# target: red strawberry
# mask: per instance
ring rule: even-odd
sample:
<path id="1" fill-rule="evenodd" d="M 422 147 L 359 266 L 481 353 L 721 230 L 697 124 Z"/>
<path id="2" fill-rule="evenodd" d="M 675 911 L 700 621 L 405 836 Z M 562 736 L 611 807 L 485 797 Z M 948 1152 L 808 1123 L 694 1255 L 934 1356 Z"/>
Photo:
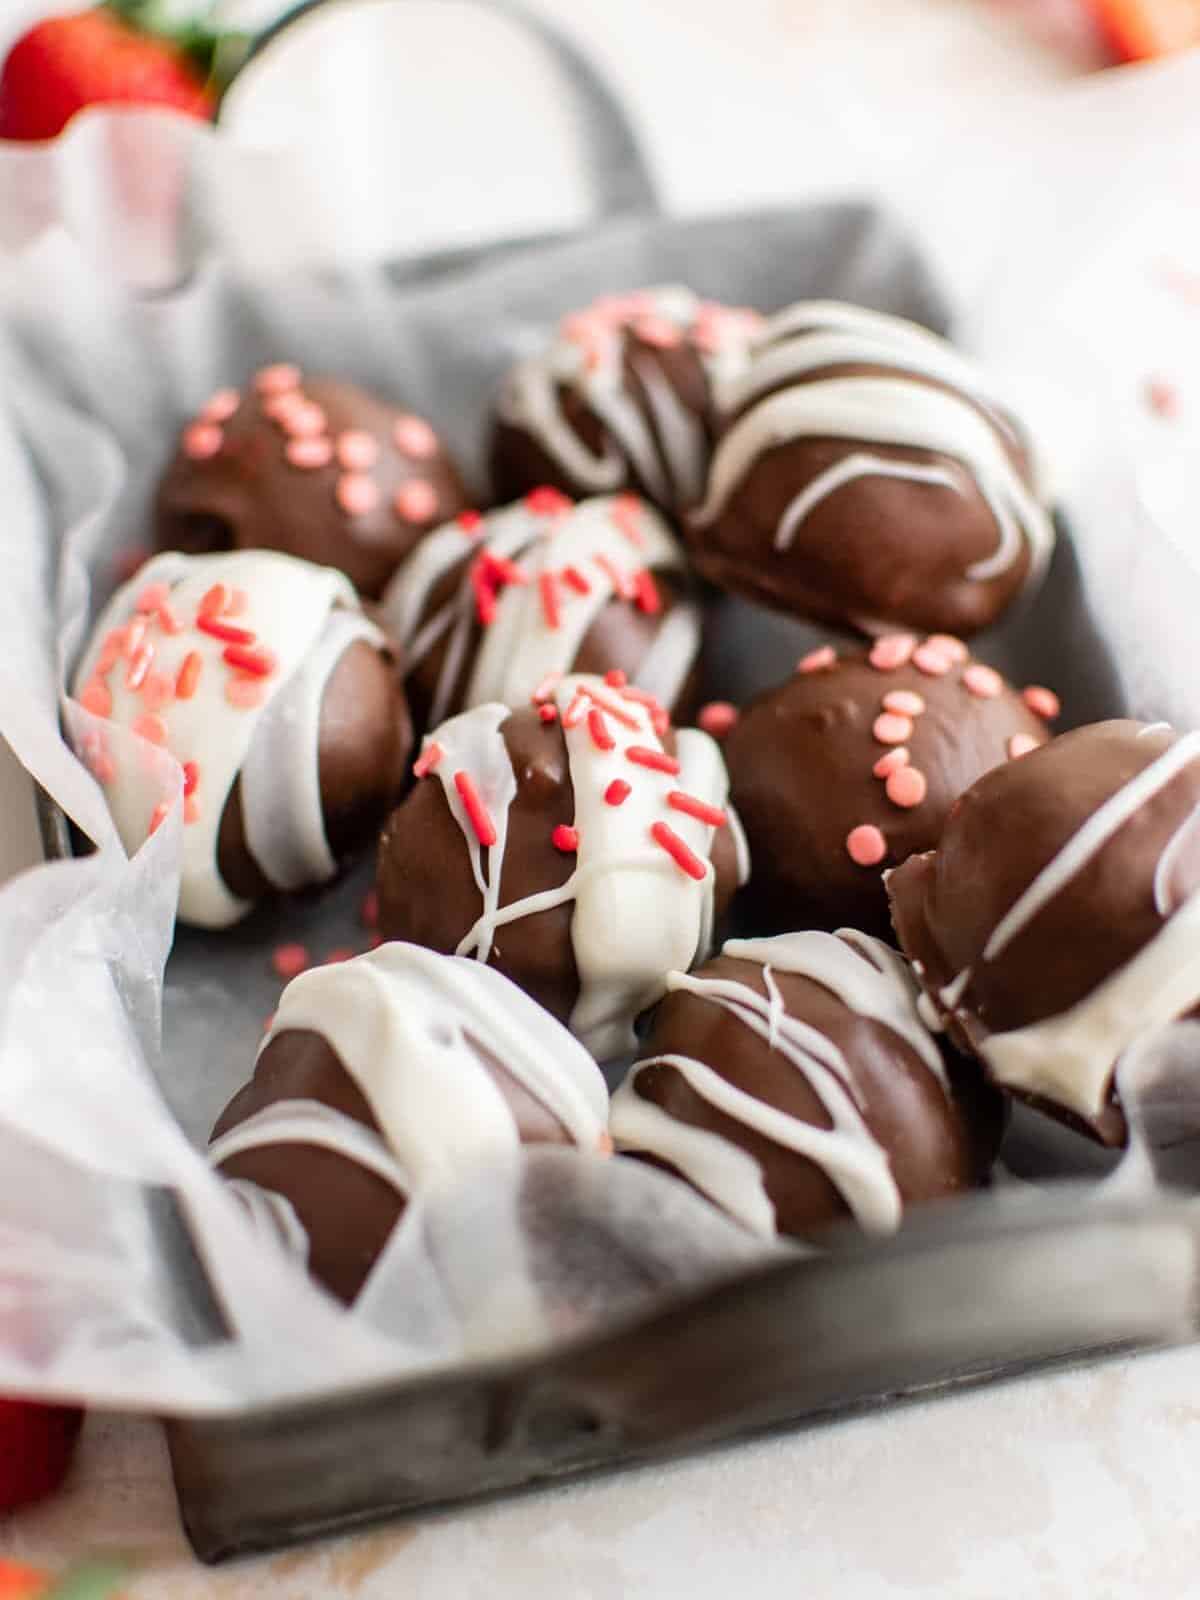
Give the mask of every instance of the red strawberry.
<path id="1" fill-rule="evenodd" d="M 1122 60 L 1133 61 L 1169 54 L 1200 43 L 1200 0 L 1091 0 L 1092 8 L 1113 49 Z"/>
<path id="2" fill-rule="evenodd" d="M 50 1585 L 49 1577 L 38 1569 L 5 1560 L 0 1562 L 0 1600 L 32 1600 L 36 1597 L 45 1595 Z"/>
<path id="3" fill-rule="evenodd" d="M 6 1512 L 49 1495 L 58 1487 L 67 1473 L 82 1420 L 82 1412 L 76 1409 L 45 1405 L 14 1399 L 0 1399 L 0 1512 Z"/>
<path id="4" fill-rule="evenodd" d="M 41 22 L 25 33 L 11 49 L 0 73 L 0 139 L 37 140 L 55 137 L 80 109 L 99 103 L 151 104 L 168 107 L 197 118 L 212 118 L 216 97 L 189 56 L 170 40 L 139 32 L 113 11 L 103 7 Z"/>

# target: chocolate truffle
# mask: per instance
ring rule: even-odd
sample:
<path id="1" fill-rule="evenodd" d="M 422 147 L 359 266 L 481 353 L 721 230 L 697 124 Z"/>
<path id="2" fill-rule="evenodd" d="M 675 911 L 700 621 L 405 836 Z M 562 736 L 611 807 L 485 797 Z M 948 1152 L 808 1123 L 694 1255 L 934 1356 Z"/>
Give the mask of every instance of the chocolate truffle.
<path id="1" fill-rule="evenodd" d="M 761 322 L 757 314 L 704 300 L 676 285 L 608 296 L 565 318 L 546 349 L 512 369 L 499 395 L 491 449 L 492 482 L 498 500 L 508 500 L 544 483 L 579 497 L 633 488 L 669 512 L 679 512 L 701 499 L 715 428 L 713 384 L 742 370 L 750 338 Z"/>
<path id="2" fill-rule="evenodd" d="M 372 837 L 402 789 L 412 730 L 391 651 L 379 629 L 363 615 L 352 587 L 341 574 L 272 551 L 193 557 L 172 553 L 155 557 L 113 599 L 97 624 L 75 680 L 75 696 L 92 716 L 79 728 L 78 749 L 101 784 L 124 845 L 132 854 L 166 816 L 161 779 L 127 730 L 176 757 L 184 772 L 184 817 L 180 919 L 216 929 L 238 922 L 261 897 L 324 883 Z"/>
<path id="3" fill-rule="evenodd" d="M 893 950 L 864 934 L 807 932 L 726 944 L 721 955 L 694 974 L 671 973 L 642 1054 L 613 1098 L 609 1127 L 617 1150 L 647 1158 L 680 1176 L 753 1232 L 815 1238 L 831 1224 L 851 1216 L 868 1234 L 892 1234 L 910 1205 L 952 1196 L 981 1180 L 981 1152 L 994 1153 L 996 1126 L 979 1128 L 953 1091 L 938 1046 L 917 1015 L 917 989 L 904 962 Z"/>
<path id="4" fill-rule="evenodd" d="M 182 430 L 177 451 L 158 488 L 154 517 L 157 547 L 197 554 L 233 549 L 270 548 L 343 571 L 366 598 L 378 598 L 396 566 L 427 532 L 463 509 L 468 498 L 456 467 L 430 424 L 347 382 L 327 377 L 307 377 L 289 363 L 260 369 L 246 390 L 219 390 Z"/>
<path id="5" fill-rule="evenodd" d="M 661 995 L 665 974 L 707 956 L 714 924 L 747 869 L 735 817 L 727 805 L 726 771 L 716 742 L 698 730 L 671 731 L 664 713 L 638 691 L 594 677 L 568 677 L 536 709 L 487 704 L 456 716 L 427 737 L 414 770 L 421 779 L 384 828 L 379 855 L 379 924 L 382 934 L 492 963 L 565 1023 L 601 1060 L 634 1048 L 633 1020 Z"/>
<path id="6" fill-rule="evenodd" d="M 621 670 L 673 712 L 690 681 L 700 648 L 700 609 L 690 595 L 683 550 L 658 514 L 631 493 L 574 503 L 554 489 L 543 487 L 528 494 L 520 503 L 484 517 L 469 512 L 429 536 L 401 566 L 384 597 L 383 616 L 403 651 L 410 698 L 420 723 L 438 723 L 454 711 L 489 702 L 523 706 L 539 685 L 569 673 Z"/>
<path id="7" fill-rule="evenodd" d="M 304 973 L 285 989 L 249 1083 L 235 1096 L 216 1124 L 209 1157 L 233 1181 L 259 1222 L 278 1228 L 309 1265 L 312 1275 L 346 1303 L 354 1301 L 411 1197 L 437 1184 L 461 1178 L 527 1144 L 549 1142 L 605 1153 L 610 1147 L 605 1128 L 608 1098 L 602 1075 L 584 1049 L 535 1003 L 490 967 L 408 945 L 389 944 L 356 959 Z"/>
<path id="8" fill-rule="evenodd" d="M 1127 1134 L 1113 1079 L 1122 1054 L 1144 1032 L 1196 1011 L 1200 990 L 1200 734 L 1179 735 L 1165 726 L 1112 720 L 1067 733 L 1025 759 L 997 768 L 968 790 L 952 811 L 936 851 L 914 857 L 887 880 L 895 927 L 931 1002 L 954 1040 L 977 1055 L 996 1084 L 1089 1132 L 1105 1144 L 1120 1145 Z"/>
<path id="9" fill-rule="evenodd" d="M 950 636 L 884 635 L 869 651 L 840 656 L 828 645 L 805 657 L 790 680 L 750 702 L 723 743 L 735 803 L 745 827 L 756 869 L 748 894 L 752 924 L 759 931 L 851 925 L 882 934 L 890 929 L 882 874 L 912 854 L 936 846 L 952 802 L 986 771 L 1047 741 L 1044 719 L 990 667 L 970 660 L 965 645 Z M 1058 711 L 1050 691 L 1032 689 L 1028 698 L 1045 712 Z"/>
<path id="10" fill-rule="evenodd" d="M 939 338 L 916 325 L 851 306 L 812 301 L 798 304 L 769 320 L 745 369 L 718 383 L 717 402 L 725 421 L 713 453 L 705 498 L 685 522 L 697 566 L 711 582 L 781 610 L 874 633 L 891 624 L 968 634 L 989 624 L 1046 568 L 1054 537 L 1025 436 L 1000 406 L 983 374 Z"/>

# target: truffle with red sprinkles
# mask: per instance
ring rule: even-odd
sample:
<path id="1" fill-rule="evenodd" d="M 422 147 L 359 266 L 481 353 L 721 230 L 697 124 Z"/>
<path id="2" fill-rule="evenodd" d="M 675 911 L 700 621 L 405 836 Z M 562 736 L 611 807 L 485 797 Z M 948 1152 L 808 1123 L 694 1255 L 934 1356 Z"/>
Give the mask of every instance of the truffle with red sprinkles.
<path id="1" fill-rule="evenodd" d="M 1057 703 L 1046 689 L 1022 697 L 989 667 L 970 660 L 965 644 L 953 637 L 893 634 L 880 637 L 869 649 L 840 656 L 829 646 L 806 655 L 789 681 L 751 701 L 723 742 L 734 799 L 744 823 L 755 867 L 746 909 L 757 929 L 856 926 L 881 935 L 889 929 L 882 874 L 914 853 L 934 847 L 957 796 L 991 767 L 1023 754 L 1050 738 L 1050 725 L 1034 708 L 1057 712 Z"/>
<path id="2" fill-rule="evenodd" d="M 1139 1037 L 1184 1016 L 1200 1015 L 1200 734 L 1179 735 L 1164 724 L 1111 721 L 1078 729 L 984 775 L 955 805 L 935 850 L 914 856 L 887 881 L 895 928 L 925 988 L 928 1003 L 956 1043 L 975 1054 L 998 1086 L 1111 1145 L 1123 1144 L 1127 1130 L 1114 1078 L 1122 1056 Z"/>
<path id="3" fill-rule="evenodd" d="M 483 705 L 452 718 L 427 738 L 415 767 L 424 776 L 384 827 L 378 866 L 379 926 L 383 935 L 474 958 L 497 967 L 570 1027 L 599 1059 L 632 1049 L 634 1019 L 660 996 L 666 972 L 706 957 L 716 924 L 748 866 L 720 752 L 712 738 L 697 729 L 674 731 L 654 699 L 612 675 L 567 677 L 545 691 L 556 716 L 545 721 L 534 706 Z"/>
<path id="4" fill-rule="evenodd" d="M 891 625 L 972 634 L 996 619 L 1023 589 L 1039 580 L 1049 561 L 1055 535 L 1027 437 L 1003 407 L 984 374 L 945 342 L 917 325 L 850 305 L 800 303 L 770 319 L 753 344 L 750 361 L 716 384 L 716 400 L 723 422 L 713 451 L 705 496 L 683 522 L 697 567 L 711 582 L 782 611 L 874 634 Z"/>
<path id="5" fill-rule="evenodd" d="M 484 516 L 475 513 L 452 520 L 425 539 L 398 570 L 384 597 L 383 617 L 403 651 L 410 697 L 419 723 L 433 725 L 458 710 L 489 702 L 524 705 L 539 686 L 571 672 L 621 671 L 674 712 L 693 695 L 701 636 L 700 608 L 692 593 L 681 546 L 656 511 L 631 492 L 574 502 L 557 490 L 542 485 L 511 506 Z"/>
<path id="6" fill-rule="evenodd" d="M 249 548 L 274 549 L 343 571 L 365 597 L 377 599 L 397 565 L 430 530 L 465 508 L 468 498 L 458 470 L 431 424 L 344 380 L 306 375 L 289 363 L 262 368 L 244 389 L 219 389 L 183 429 L 176 452 L 159 486 L 154 513 L 157 547 L 194 554 Z"/>
<path id="7" fill-rule="evenodd" d="M 953 1197 L 981 1180 L 996 1150 L 1003 1120 L 997 1097 L 969 1075 L 965 1095 L 950 1077 L 938 1045 L 918 1015 L 918 991 L 902 957 L 881 942 L 846 929 L 837 935 L 811 931 L 725 944 L 721 955 L 691 974 L 672 972 L 638 1060 L 613 1098 L 609 1126 L 617 1150 L 660 1166 L 682 1178 L 754 1233 L 820 1239 L 832 1224 L 851 1219 L 867 1234 L 891 1235 L 914 1204 Z"/>
<path id="8" fill-rule="evenodd" d="M 595 495 L 629 488 L 643 494 L 667 512 L 679 513 L 702 497 L 715 428 L 714 386 L 742 372 L 750 340 L 762 321 L 756 313 L 701 299 L 689 290 L 675 285 L 606 296 L 563 319 L 544 350 L 517 365 L 507 377 L 498 399 L 491 450 L 493 484 L 498 500 L 512 499 L 536 485 L 550 484 L 572 495 Z"/>
<path id="9" fill-rule="evenodd" d="M 162 777 L 129 734 L 160 747 L 181 764 L 183 843 L 180 918 L 201 927 L 228 927 L 271 893 L 311 887 L 333 879 L 341 864 L 367 844 L 402 789 L 412 730 L 390 647 L 378 627 L 364 616 L 352 587 L 341 574 L 276 552 L 256 551 L 196 557 L 168 553 L 154 558 L 112 599 L 93 632 L 75 680 L 75 695 L 88 716 L 73 724 L 79 753 L 102 785 L 119 833 L 131 854 L 167 819 Z"/>
<path id="10" fill-rule="evenodd" d="M 232 1183 L 258 1227 L 306 1261 L 314 1278 L 347 1304 L 355 1300 L 410 1199 L 431 1186 L 478 1173 L 524 1144 L 555 1143 L 602 1155 L 612 1149 L 605 1130 L 608 1095 L 598 1067 L 565 1029 L 500 974 L 480 963 L 443 956 L 410 945 L 390 944 L 368 954 L 305 972 L 285 989 L 250 1078 L 216 1122 L 209 1158 Z"/>

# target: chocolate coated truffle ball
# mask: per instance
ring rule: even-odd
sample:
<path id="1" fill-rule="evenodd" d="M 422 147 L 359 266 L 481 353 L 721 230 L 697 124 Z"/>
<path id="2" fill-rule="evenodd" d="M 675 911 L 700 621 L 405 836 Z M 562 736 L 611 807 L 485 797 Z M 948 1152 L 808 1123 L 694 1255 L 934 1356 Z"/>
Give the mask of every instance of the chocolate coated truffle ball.
<path id="1" fill-rule="evenodd" d="M 570 672 L 623 671 L 673 712 L 690 683 L 700 647 L 700 609 L 691 596 L 682 549 L 658 514 L 630 493 L 573 503 L 556 490 L 542 487 L 512 506 L 484 517 L 470 512 L 428 536 L 399 569 L 385 596 L 382 614 L 403 652 L 410 698 L 420 723 L 438 723 L 454 711 L 489 702 L 524 706 L 538 686 Z"/>
<path id="2" fill-rule="evenodd" d="M 979 1181 L 998 1141 L 995 1106 L 957 1099 L 936 1042 L 918 1017 L 916 988 L 902 959 L 883 943 L 845 930 L 836 936 L 813 931 L 726 944 L 721 955 L 692 975 L 672 973 L 640 1059 L 613 1098 L 610 1126 L 616 1149 L 651 1160 L 677 1174 L 747 1227 L 761 1234 L 817 1237 L 831 1224 L 850 1216 L 869 1234 L 891 1234 L 913 1204 L 952 1196 Z"/>
<path id="3" fill-rule="evenodd" d="M 1025 759 L 993 770 L 968 791 L 953 810 L 936 851 L 914 857 L 888 879 L 895 927 L 931 1001 L 957 1043 L 975 1052 L 998 1085 L 1079 1126 L 1107 1144 L 1123 1143 L 1126 1125 L 1114 1092 L 1114 1073 L 1124 1051 L 1144 1032 L 1195 1011 L 1200 992 L 1200 734 L 1178 735 L 1166 726 L 1113 720 L 1067 733 Z"/>
<path id="4" fill-rule="evenodd" d="M 936 846 L 951 806 L 959 794 L 991 767 L 1024 755 L 1048 738 L 1045 721 L 992 668 L 969 660 L 965 645 L 949 636 L 885 635 L 867 652 L 839 656 L 830 645 L 809 654 L 789 681 L 750 702 L 723 743 L 734 799 L 747 833 L 755 871 L 747 896 L 751 925 L 764 931 L 849 925 L 885 934 L 889 927 L 883 874 L 915 852 Z M 1033 688 L 1028 697 L 1045 712 L 1058 710 L 1050 692 Z"/>
<path id="5" fill-rule="evenodd" d="M 379 853 L 379 926 L 384 935 L 476 958 L 496 966 L 565 1023 L 602 1060 L 634 1047 L 633 1020 L 660 996 L 665 973 L 706 956 L 714 923 L 746 870 L 720 752 L 710 737 L 694 729 L 672 733 L 662 709 L 648 706 L 638 692 L 596 677 L 565 678 L 537 709 L 487 705 L 459 714 L 427 737 L 415 770 L 422 779 L 386 823 Z"/>
<path id="6" fill-rule="evenodd" d="M 749 339 L 762 320 L 754 313 L 705 301 L 682 287 L 662 287 L 606 297 L 562 320 L 556 336 L 540 354 L 518 364 L 507 377 L 499 397 L 491 449 L 493 487 L 499 500 L 512 499 L 543 483 L 580 496 L 634 488 L 668 511 L 680 511 L 702 498 L 715 425 L 713 385 L 739 371 L 744 363 Z"/>
<path id="7" fill-rule="evenodd" d="M 278 553 L 262 551 L 200 557 L 166 554 L 153 559 L 115 595 L 93 633 L 75 681 L 75 695 L 95 719 L 79 730 L 79 751 L 103 787 L 122 841 L 132 854 L 165 817 L 162 787 L 126 729 L 172 754 L 184 768 L 184 830 L 180 919 L 213 929 L 236 923 L 261 897 L 327 882 L 372 836 L 402 789 L 412 727 L 389 645 L 378 628 L 362 615 L 355 593 L 343 575 Z"/>
<path id="8" fill-rule="evenodd" d="M 723 423 L 712 459 L 705 498 L 684 523 L 698 568 L 714 583 L 783 611 L 876 632 L 890 623 L 968 635 L 993 621 L 1047 565 L 1054 528 L 1039 492 L 1026 439 L 996 401 L 984 376 L 942 340 L 913 324 L 844 304 L 800 303 L 767 322 L 745 370 L 716 386 Z"/>
<path id="9" fill-rule="evenodd" d="M 328 377 L 306 377 L 295 366 L 281 364 L 260 370 L 245 391 L 219 390 L 181 433 L 178 449 L 159 486 L 154 512 L 157 547 L 194 553 L 257 548 L 273 549 L 342 570 L 365 597 L 377 598 L 397 565 L 428 531 L 462 510 L 468 501 L 459 473 L 431 425 L 352 384 Z"/>
<path id="10" fill-rule="evenodd" d="M 607 1091 L 598 1069 L 580 1045 L 537 1005 L 495 971 L 477 962 L 441 956 L 413 946 L 390 944 L 347 962 L 306 972 L 286 988 L 248 1084 L 235 1096 L 216 1124 L 209 1156 L 222 1173 L 235 1180 L 257 1220 L 278 1230 L 308 1262 L 312 1275 L 346 1303 L 354 1300 L 412 1196 L 435 1183 L 459 1180 L 527 1143 L 560 1143 L 606 1152 Z"/>

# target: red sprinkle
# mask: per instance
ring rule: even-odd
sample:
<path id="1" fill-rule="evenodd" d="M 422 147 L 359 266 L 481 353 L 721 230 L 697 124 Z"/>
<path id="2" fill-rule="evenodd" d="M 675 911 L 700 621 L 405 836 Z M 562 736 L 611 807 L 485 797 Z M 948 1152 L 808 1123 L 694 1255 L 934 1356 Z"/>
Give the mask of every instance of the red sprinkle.
<path id="1" fill-rule="evenodd" d="M 158 609 L 157 613 L 159 624 L 165 634 L 176 636 L 184 630 L 184 624 L 168 602 L 164 602 Z"/>
<path id="2" fill-rule="evenodd" d="M 579 839 L 578 832 L 575 828 L 564 824 L 559 824 L 552 832 L 551 839 L 553 846 L 562 853 L 573 853 L 577 851 Z"/>
<path id="3" fill-rule="evenodd" d="M 554 516 L 561 515 L 571 510 L 574 502 L 559 490 L 550 486 L 540 486 L 527 493 L 524 500 L 525 507 L 534 514 Z"/>
<path id="4" fill-rule="evenodd" d="M 231 591 L 225 609 L 225 615 L 230 616 L 242 615 L 249 607 L 249 598 L 245 590 L 239 587 L 234 587 Z"/>
<path id="5" fill-rule="evenodd" d="M 224 584 L 216 583 L 203 596 L 198 607 L 198 617 L 213 617 L 218 616 L 226 609 L 229 599 L 229 593 Z"/>
<path id="6" fill-rule="evenodd" d="M 674 776 L 681 771 L 680 762 L 663 751 L 635 745 L 630 745 L 625 752 L 626 758 L 634 764 L 656 771 Z"/>
<path id="7" fill-rule="evenodd" d="M 379 902 L 377 889 L 370 889 L 365 896 L 360 907 L 360 920 L 367 929 L 374 929 L 378 926 L 379 914 Z"/>
<path id="8" fill-rule="evenodd" d="M 230 667 L 255 677 L 264 678 L 271 676 L 277 669 L 278 661 L 274 653 L 266 648 L 251 649 L 236 645 L 229 645 L 223 652 L 223 659 Z"/>
<path id="9" fill-rule="evenodd" d="M 859 866 L 868 867 L 877 865 L 887 856 L 887 842 L 881 830 L 873 825 L 865 824 L 853 829 L 846 838 L 846 849 L 853 862 Z"/>
<path id="10" fill-rule="evenodd" d="M 464 770 L 459 770 L 454 775 L 455 786 L 480 844 L 487 849 L 496 844 L 497 836 L 495 826 L 469 774 Z"/>
<path id="11" fill-rule="evenodd" d="M 470 580 L 475 597 L 477 616 L 481 625 L 487 627 L 494 622 L 497 612 L 497 604 L 496 593 L 486 569 L 479 563 L 475 563 L 470 570 Z"/>
<path id="12" fill-rule="evenodd" d="M 660 614 L 662 607 L 662 600 L 653 576 L 648 569 L 642 568 L 635 574 L 634 583 L 637 607 L 644 613 L 651 616 Z"/>
<path id="13" fill-rule="evenodd" d="M 160 717 L 152 713 L 144 713 L 136 718 L 132 724 L 132 731 L 148 741 L 157 745 L 164 746 L 167 741 L 167 727 Z"/>
<path id="14" fill-rule="evenodd" d="M 636 495 L 629 493 L 622 493 L 615 497 L 612 507 L 612 521 L 619 532 L 634 546 L 640 548 L 644 545 L 644 538 L 638 522 L 642 503 Z"/>
<path id="15" fill-rule="evenodd" d="M 980 663 L 973 663 L 964 670 L 962 681 L 969 692 L 977 697 L 988 699 L 997 697 L 1003 692 L 1004 684 L 1000 674 L 990 667 Z"/>
<path id="16" fill-rule="evenodd" d="M 667 805 L 714 828 L 724 827 L 728 820 L 727 813 L 722 809 L 680 790 L 674 790 L 667 793 Z"/>
<path id="17" fill-rule="evenodd" d="M 183 793 L 185 797 L 190 797 L 195 791 L 199 782 L 199 767 L 195 761 L 188 761 L 183 763 L 182 769 L 183 775 Z"/>
<path id="18" fill-rule="evenodd" d="M 563 676 L 562 671 L 551 671 L 542 681 L 533 692 L 532 699 L 535 703 L 540 703 L 549 699 L 553 694 Z"/>
<path id="19" fill-rule="evenodd" d="M 564 581 L 577 593 L 581 595 L 590 594 L 592 586 L 583 573 L 575 565 L 569 565 L 563 569 L 561 575 Z"/>
<path id="20" fill-rule="evenodd" d="M 603 712 L 597 707 L 593 706 L 588 715 L 588 728 L 592 741 L 596 748 L 604 752 L 610 751 L 615 748 L 615 741 L 608 728 Z"/>
<path id="21" fill-rule="evenodd" d="M 624 688 L 627 684 L 627 674 L 619 668 L 613 668 L 604 674 L 604 682 L 609 686 L 615 688 Z"/>
<path id="22" fill-rule="evenodd" d="M 162 606 L 168 602 L 170 591 L 167 584 L 160 582 L 155 582 L 145 586 L 138 595 L 136 601 L 136 609 L 143 613 L 153 613 L 158 611 Z"/>
<path id="23" fill-rule="evenodd" d="M 182 662 L 175 682 L 175 693 L 177 698 L 186 700 L 193 696 L 198 685 L 204 663 L 202 655 L 195 650 L 189 652 Z"/>
<path id="24" fill-rule="evenodd" d="M 680 869 L 688 876 L 699 882 L 707 876 L 708 865 L 695 854 L 681 837 L 664 822 L 660 821 L 653 824 L 650 829 L 650 835 L 659 846 L 670 855 Z"/>
<path id="25" fill-rule="evenodd" d="M 521 567 L 511 560 L 497 555 L 489 550 L 484 550 L 479 557 L 479 561 L 488 574 L 499 584 L 510 584 L 516 586 L 526 586 L 529 582 L 529 576 Z"/>
<path id="26" fill-rule="evenodd" d="M 796 670 L 799 674 L 806 675 L 829 669 L 836 664 L 837 657 L 834 648 L 827 645 L 815 649 L 804 656 L 797 663 Z"/>
<path id="27" fill-rule="evenodd" d="M 580 692 L 587 697 L 622 726 L 634 732 L 641 732 L 642 725 L 634 715 L 618 702 L 589 685 L 583 685 Z M 627 693 L 624 698 L 630 698 Z"/>
<path id="28" fill-rule="evenodd" d="M 894 804 L 904 809 L 915 808 L 923 802 L 927 793 L 927 781 L 923 773 L 917 768 L 906 764 L 893 772 L 888 777 L 886 783 L 886 793 L 889 800 Z"/>
<path id="29" fill-rule="evenodd" d="M 608 577 L 616 593 L 623 599 L 632 600 L 638 597 L 638 589 L 635 580 L 629 575 L 621 571 L 607 555 L 601 553 L 594 557 L 596 566 Z"/>
<path id="30" fill-rule="evenodd" d="M 713 701 L 707 704 L 700 709 L 697 719 L 698 726 L 712 737 L 719 739 L 725 737 L 736 725 L 739 718 L 738 709 L 730 702 Z"/>
<path id="31" fill-rule="evenodd" d="M 138 648 L 133 657 L 126 675 L 125 683 L 127 688 L 136 691 L 142 687 L 155 655 L 154 647 L 149 641 L 145 641 Z"/>
<path id="32" fill-rule="evenodd" d="M 196 625 L 197 629 L 225 643 L 235 645 L 250 645 L 254 643 L 256 636 L 254 632 L 241 626 L 223 621 L 212 615 L 202 615 L 197 618 Z"/>
<path id="33" fill-rule="evenodd" d="M 874 765 L 872 769 L 873 776 L 879 779 L 887 779 L 895 772 L 909 763 L 910 759 L 910 753 L 906 747 L 900 746 L 888 750 Z"/>
<path id="34" fill-rule="evenodd" d="M 175 684 L 171 677 L 163 673 L 151 671 L 146 675 L 141 688 L 141 693 L 143 704 L 147 710 L 155 711 L 170 703 L 175 697 Z"/>
<path id="35" fill-rule="evenodd" d="M 274 970 L 279 977 L 285 980 L 291 980 L 307 969 L 310 964 L 310 955 L 307 947 L 299 943 L 280 943 L 272 952 L 271 963 Z"/>
<path id="36" fill-rule="evenodd" d="M 466 509 L 459 513 L 455 520 L 460 529 L 467 535 L 472 538 L 478 537 L 482 530 L 484 521 L 482 513 L 475 509 Z"/>
<path id="37" fill-rule="evenodd" d="M 921 672 L 927 676 L 939 677 L 947 675 L 952 669 L 954 662 L 948 654 L 927 642 L 916 649 L 912 657 L 913 665 Z"/>
<path id="38" fill-rule="evenodd" d="M 1061 704 L 1058 696 L 1051 690 L 1042 686 L 1033 685 L 1022 690 L 1022 698 L 1027 707 L 1044 720 L 1054 720 L 1061 714 Z"/>
<path id="39" fill-rule="evenodd" d="M 917 640 L 912 634 L 896 633 L 882 636 L 874 642 L 868 658 L 870 665 L 879 671 L 893 671 L 907 663 L 912 657 L 917 647 Z"/>
<path id="40" fill-rule="evenodd" d="M 538 582 L 543 613 L 547 627 L 553 630 L 559 630 L 562 621 L 558 582 L 554 574 L 548 571 L 544 571 L 539 575 Z"/>
<path id="41" fill-rule="evenodd" d="M 112 715 L 112 697 L 107 685 L 98 678 L 93 678 L 85 686 L 80 696 L 80 702 L 85 709 L 97 716 L 106 718 Z"/>
<path id="42" fill-rule="evenodd" d="M 538 709 L 540 720 L 544 723 L 549 724 L 558 721 L 558 713 L 557 708 L 554 704 L 546 702 L 539 705 Z"/>
<path id="43" fill-rule="evenodd" d="M 420 755 L 414 763 L 413 768 L 414 775 L 418 778 L 424 778 L 427 774 L 435 769 L 443 758 L 445 752 L 441 744 L 431 740 L 425 744 Z"/>
<path id="44" fill-rule="evenodd" d="M 604 800 L 611 806 L 621 806 L 631 792 L 631 784 L 620 778 L 611 780 L 604 793 Z"/>
<path id="45" fill-rule="evenodd" d="M 1015 734 L 1009 740 L 1007 746 L 1007 754 L 1010 759 L 1018 759 L 1040 747 L 1040 741 L 1028 734 Z"/>
<path id="46" fill-rule="evenodd" d="M 880 743 L 888 745 L 903 745 L 913 734 L 913 723 L 910 717 L 886 712 L 876 718 L 872 730 L 874 738 Z"/>
<path id="47" fill-rule="evenodd" d="M 885 710 L 905 716 L 914 717 L 921 715 L 926 709 L 926 703 L 922 696 L 912 691 L 894 690 L 885 694 L 882 699 L 882 704 Z"/>
<path id="48" fill-rule="evenodd" d="M 183 804 L 183 813 L 184 823 L 188 825 L 193 824 L 200 820 L 202 810 L 198 800 L 194 795 L 185 797 Z"/>
<path id="49" fill-rule="evenodd" d="M 151 815 L 148 826 L 147 837 L 153 835 L 167 818 L 169 809 L 166 803 L 160 802 L 155 807 Z"/>

